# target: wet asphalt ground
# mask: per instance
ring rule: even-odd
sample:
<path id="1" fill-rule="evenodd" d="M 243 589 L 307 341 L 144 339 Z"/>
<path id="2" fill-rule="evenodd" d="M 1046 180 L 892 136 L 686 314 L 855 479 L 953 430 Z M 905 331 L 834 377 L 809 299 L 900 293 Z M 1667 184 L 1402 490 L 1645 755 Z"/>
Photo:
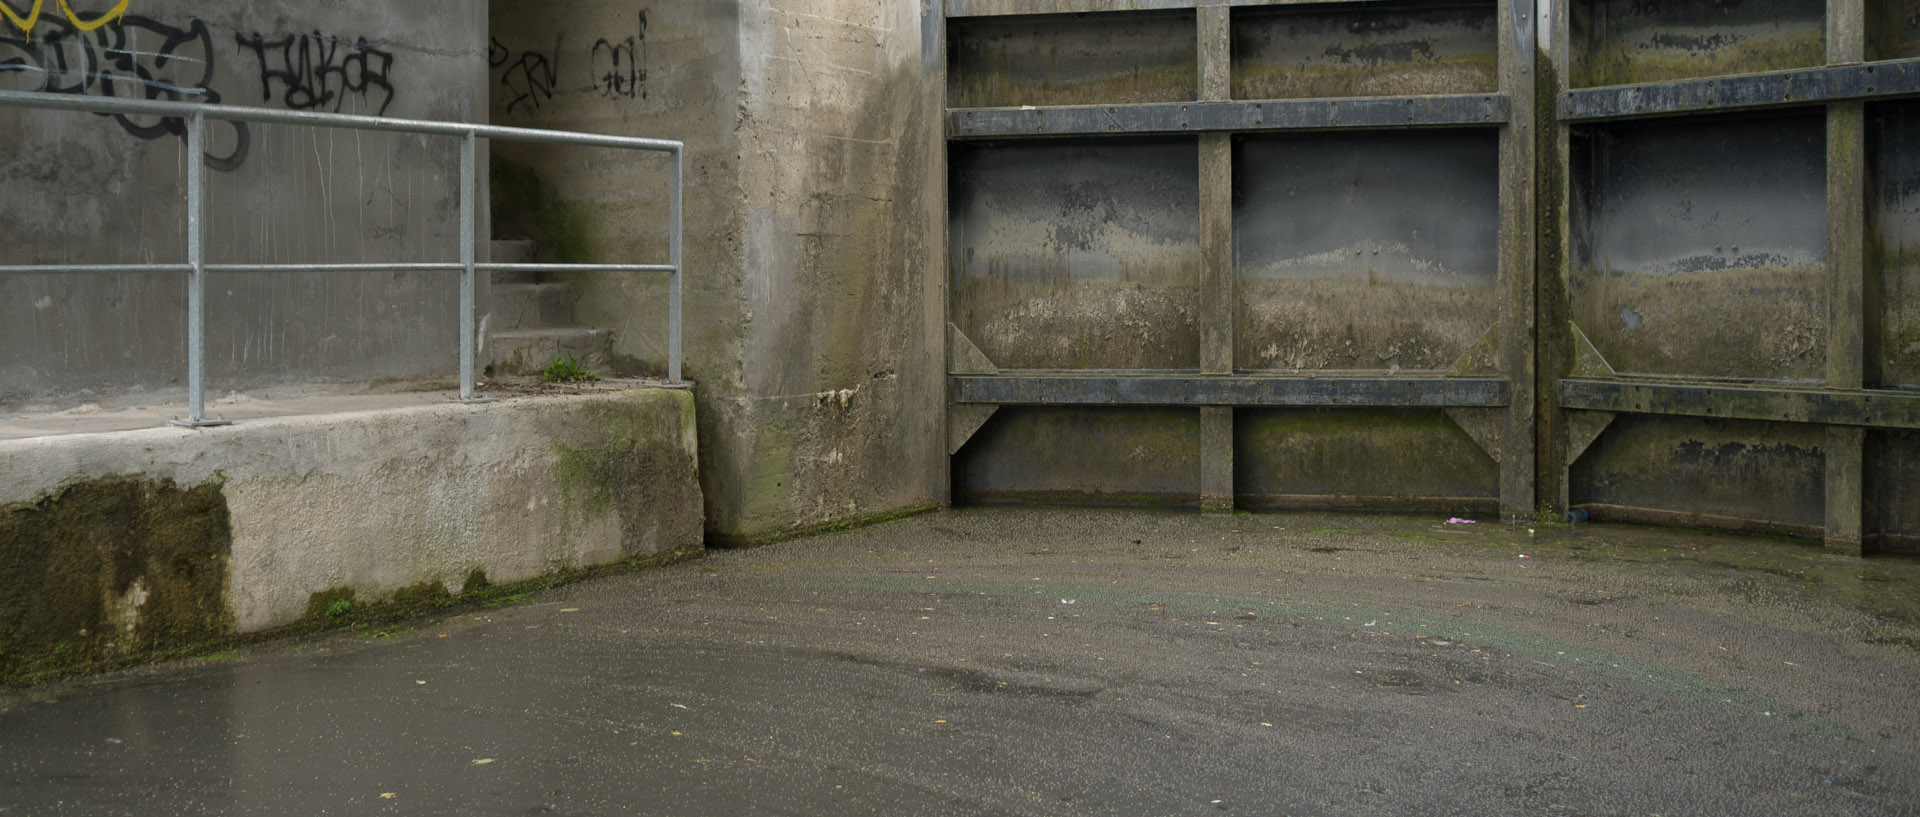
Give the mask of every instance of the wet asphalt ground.
<path id="1" fill-rule="evenodd" d="M 1787 540 L 1603 525 L 1528 528 L 1407 516 L 964 509 L 559 588 L 504 606 L 267 645 L 0 696 L 0 815 L 1666 815 L 1920 815 L 1920 560 L 1850 558 Z"/>

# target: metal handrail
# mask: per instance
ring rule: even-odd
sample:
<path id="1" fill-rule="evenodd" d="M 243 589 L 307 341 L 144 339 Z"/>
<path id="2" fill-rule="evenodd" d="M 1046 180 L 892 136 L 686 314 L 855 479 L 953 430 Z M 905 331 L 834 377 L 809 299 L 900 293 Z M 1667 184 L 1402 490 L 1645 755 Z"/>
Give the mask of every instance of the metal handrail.
<path id="1" fill-rule="evenodd" d="M 679 141 L 465 123 L 180 102 L 0 90 L 0 106 L 116 114 L 179 117 L 187 122 L 185 154 L 195 160 L 187 162 L 187 260 L 181 264 L 0 265 L 0 274 L 188 272 L 188 417 L 172 419 L 173 424 L 192 427 L 228 424 L 227 419 L 205 417 L 205 285 L 208 272 L 460 271 L 460 401 L 484 402 L 475 396 L 475 280 L 477 271 L 634 272 L 669 272 L 668 381 L 681 382 L 682 334 L 682 233 L 684 144 Z M 197 159 L 204 154 L 206 119 L 461 137 L 460 211 L 461 259 L 457 262 L 290 264 L 209 264 L 205 257 L 205 164 Z M 667 264 L 483 263 L 475 259 L 477 139 L 484 139 L 670 152 L 669 257 Z"/>

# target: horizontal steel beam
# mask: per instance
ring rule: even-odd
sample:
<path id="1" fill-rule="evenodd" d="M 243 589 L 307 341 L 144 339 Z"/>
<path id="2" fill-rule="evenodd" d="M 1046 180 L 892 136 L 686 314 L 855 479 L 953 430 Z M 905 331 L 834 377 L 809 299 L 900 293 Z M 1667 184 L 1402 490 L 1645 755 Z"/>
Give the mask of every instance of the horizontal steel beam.
<path id="1" fill-rule="evenodd" d="M 1845 66 L 1812 68 L 1734 76 L 1582 89 L 1562 93 L 1559 109 L 1560 119 L 1577 122 L 1716 111 L 1798 106 L 1836 100 L 1920 95 L 1920 59 L 1904 59 Z"/>
<path id="2" fill-rule="evenodd" d="M 1615 412 L 1893 428 L 1920 428 L 1920 393 L 1881 391 L 1836 391 L 1735 386 L 1715 386 L 1566 379 L 1559 383 L 1560 403 L 1564 408 Z"/>
<path id="3" fill-rule="evenodd" d="M 949 377 L 951 402 L 1012 405 L 1298 406 L 1302 407 L 1341 406 L 1496 407 L 1509 404 L 1508 382 L 1500 378 L 1386 377 L 1344 376 L 1331 377 L 1220 375 L 1095 374 L 958 375 Z"/>
<path id="4" fill-rule="evenodd" d="M 1169 133 L 1211 131 L 1253 131 L 1422 128 L 1496 125 L 1508 121 L 1510 104 L 1505 96 L 1498 94 L 1453 95 L 1213 102 L 1185 102 L 1114 105 L 949 109 L 949 136 L 956 139 Z"/>
<path id="5" fill-rule="evenodd" d="M 1381 0 L 945 0 L 945 15 L 950 18 L 1014 15 L 1055 14 L 1124 11 L 1193 9 L 1197 6 L 1268 6 L 1337 3 L 1376 3 Z"/>

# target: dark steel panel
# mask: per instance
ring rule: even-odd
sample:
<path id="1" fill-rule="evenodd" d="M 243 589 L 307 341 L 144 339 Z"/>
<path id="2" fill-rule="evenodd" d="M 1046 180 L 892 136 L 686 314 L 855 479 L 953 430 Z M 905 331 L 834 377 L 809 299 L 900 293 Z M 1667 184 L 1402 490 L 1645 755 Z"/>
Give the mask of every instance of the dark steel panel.
<path id="1" fill-rule="evenodd" d="M 1315 100 L 1283 100 L 1018 108 L 950 109 L 949 136 L 956 139 L 1169 133 L 1224 130 L 1251 131 L 1376 129 L 1482 126 L 1507 122 L 1509 101 L 1498 93 Z"/>
<path id="2" fill-rule="evenodd" d="M 1609 506 L 1665 512 L 1665 522 L 1723 527 L 1753 527 L 1742 522 L 1795 526 L 1807 532 L 1818 531 L 1824 520 L 1825 430 L 1816 426 L 1705 418 L 1621 416 L 1571 468 L 1568 494 L 1573 505 L 1596 503 Z M 1650 520 L 1659 518 L 1628 513 L 1626 517 Z"/>
<path id="3" fill-rule="evenodd" d="M 1561 119 L 1575 122 L 1752 108 L 1791 107 L 1836 100 L 1920 95 L 1920 58 L 1864 65 L 1805 69 L 1762 74 L 1577 90 L 1564 93 L 1559 106 Z"/>
<path id="4" fill-rule="evenodd" d="M 1565 408 L 1641 414 L 1675 415 L 1911 429 L 1920 428 L 1920 393 L 1878 391 L 1848 392 L 1752 387 L 1620 382 L 1569 379 L 1560 381 L 1560 405 Z"/>
<path id="5" fill-rule="evenodd" d="M 1200 497 L 1200 411 L 1189 409 L 1145 408 L 1011 407 L 1001 409 L 953 459 L 954 495 L 959 502 L 1041 502 L 1074 504 L 1197 505 Z"/>
<path id="6" fill-rule="evenodd" d="M 1869 431 L 1865 450 L 1867 524 L 1867 533 L 1880 535 L 1894 541 L 1882 543 L 1889 549 L 1914 550 L 1920 546 L 1920 432 L 1910 431 Z"/>
<path id="7" fill-rule="evenodd" d="M 1418 94 L 1492 93 L 1498 89 L 1496 3 L 1488 0 L 1460 2 L 1378 3 L 1358 7 L 1292 6 L 1234 13 L 1232 35 L 1232 97 L 1236 99 L 1318 98 Z"/>
<path id="8" fill-rule="evenodd" d="M 955 107 L 1137 103 L 1194 100 L 1199 76 L 1194 14 L 1190 11 L 1099 15 L 960 19 L 948 24 L 948 104 Z"/>
<path id="9" fill-rule="evenodd" d="M 1490 407 L 1507 405 L 1509 398 L 1508 384 L 1501 378 L 1410 378 L 1129 375 L 1112 374 L 1060 375 L 957 376 L 949 378 L 953 403 L 1032 404 L 1041 405 L 1346 406 Z"/>
<path id="10" fill-rule="evenodd" d="M 1827 323 L 1825 124 L 1819 112 L 1788 115 L 1734 116 L 1587 127 L 1576 145 L 1573 178 L 1578 197 L 1570 226 L 1574 252 L 1567 278 L 1573 318 L 1616 372 L 1665 376 L 1818 381 L 1825 376 Z"/>
<path id="11" fill-rule="evenodd" d="M 1490 130 L 1420 134 L 1395 133 L 1329 134 L 1248 137 L 1238 146 L 1234 175 L 1234 257 L 1237 279 L 1236 364 L 1242 370 L 1445 370 L 1497 321 L 1498 136 Z"/>
<path id="12" fill-rule="evenodd" d="M 1497 499 L 1498 465 L 1463 431 L 1438 410 L 1411 409 L 1345 408 L 1337 409 L 1246 409 L 1235 412 L 1234 479 L 1238 505 L 1249 507 L 1388 507 L 1457 513 L 1485 511 Z"/>
<path id="13" fill-rule="evenodd" d="M 1869 130 L 1876 173 L 1871 179 L 1867 209 L 1870 226 L 1864 242 L 1869 269 L 1866 321 L 1866 376 L 1869 383 L 1920 389 L 1920 102 L 1902 102 L 1871 107 Z"/>
<path id="14" fill-rule="evenodd" d="M 951 154 L 950 243 L 952 320 L 994 364 L 1003 368 L 1092 369 L 1193 369 L 1199 364 L 1198 152 L 1193 139 L 1105 140 L 1087 145 L 1058 142 L 955 146 Z"/>

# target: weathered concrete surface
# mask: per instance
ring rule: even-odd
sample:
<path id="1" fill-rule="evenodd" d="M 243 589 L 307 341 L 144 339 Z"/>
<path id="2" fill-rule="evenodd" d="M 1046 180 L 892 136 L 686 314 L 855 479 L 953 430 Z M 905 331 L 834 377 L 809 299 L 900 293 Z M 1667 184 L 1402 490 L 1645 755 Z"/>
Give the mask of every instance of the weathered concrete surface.
<path id="1" fill-rule="evenodd" d="M 1194 12 L 1185 12 L 1088 15 L 1026 16 L 1015 19 L 974 18 L 955 21 L 949 27 L 948 106 L 953 108 L 1039 105 L 1109 104 L 1195 100 L 1198 73 Z"/>
<path id="2" fill-rule="evenodd" d="M 1776 115 L 1761 119 L 1727 118 L 1614 126 L 1591 131 L 1584 150 L 1575 147 L 1570 289 L 1573 320 L 1617 371 L 1640 374 L 1781 379 L 1815 383 L 1825 376 L 1827 316 L 1824 125 L 1818 116 Z"/>
<path id="3" fill-rule="evenodd" d="M 1495 3 L 1444 3 L 1378 5 L 1363 9 L 1332 6 L 1243 10 L 1233 16 L 1233 97 L 1239 99 L 1270 99 L 1492 92 L 1498 87 Z"/>
<path id="4" fill-rule="evenodd" d="M 1198 230 L 1198 153 L 1191 138 L 1070 144 L 1052 142 L 996 144 L 955 148 L 951 174 L 949 249 L 954 323 L 1001 369 L 1198 369 L 1201 259 Z"/>
<path id="5" fill-rule="evenodd" d="M 1497 189 L 1496 143 L 1492 131 L 1251 138 L 1241 141 L 1235 166 L 1233 242 L 1238 294 L 1235 359 L 1239 368 L 1262 370 L 1442 370 L 1450 366 L 1492 327 L 1498 314 L 1495 290 Z"/>
<path id="6" fill-rule="evenodd" d="M 486 47 L 484 4 L 473 0 L 414 2 L 234 3 L 140 0 L 97 29 L 81 32 L 59 4 L 45 3 L 31 30 L 0 19 L 0 89 L 191 101 L 445 120 L 485 119 L 480 85 Z M 457 140 L 209 123 L 208 248 L 213 262 L 303 262 L 457 261 Z M 184 262 L 183 121 L 0 109 L 0 197 L 8 216 L 0 222 L 0 264 Z M 269 382 L 447 376 L 457 366 L 457 280 L 442 272 L 218 276 L 208 286 L 208 375 L 212 387 L 245 388 Z M 162 387 L 185 378 L 185 288 L 180 273 L 70 276 L 6 276 L 0 280 L 0 408 L 50 401 L 72 406 L 117 389 Z M 112 3 L 74 2 L 80 20 L 91 23 Z"/>
<path id="7" fill-rule="evenodd" d="M 1920 796 L 1920 680 L 1920 562 L 1855 559 L 1776 540 L 1603 525 L 1537 529 L 1441 524 L 1442 516 L 1158 513 L 980 509 L 939 514 L 774 548 L 715 553 L 698 562 L 544 592 L 522 607 L 484 610 L 393 628 L 261 648 L 0 697 L 0 805 L 25 814 L 506 814 L 1090 815 L 1904 815 Z"/>
<path id="8" fill-rule="evenodd" d="M 203 430 L 165 428 L 0 440 L 0 561 L 12 581 L 36 583 L 47 591 L 0 603 L 0 647 L 8 656 L 45 657 L 29 648 L 93 659 L 136 654 L 146 647 L 179 646 L 186 636 L 161 637 L 176 629 L 200 636 L 253 631 L 290 623 L 308 614 L 316 596 L 379 602 L 411 588 L 458 594 L 477 574 L 496 584 L 702 545 L 693 396 L 684 390 L 642 389 L 567 397 L 522 398 L 475 406 L 445 404 L 352 413 L 270 418 Z M 120 624 L 125 632 L 61 628 L 58 615 L 39 626 L 41 605 L 72 606 Z"/>
<path id="9" fill-rule="evenodd" d="M 934 112 L 940 108 L 943 68 L 914 33 L 941 10 L 908 0 L 678 4 L 645 9 L 644 21 L 631 4 L 585 1 L 496 9 L 495 120 L 687 140 L 686 372 L 701 383 L 702 465 L 709 524 L 718 541 L 744 541 L 935 501 L 944 495 L 941 360 L 944 327 L 938 279 L 924 271 L 938 254 L 939 139 Z M 568 204 L 555 237 L 533 235 L 597 260 L 664 256 L 664 170 L 646 160 L 501 154 L 530 168 Z M 581 282 L 580 320 L 615 331 L 614 357 L 649 362 L 664 356 L 664 289 L 644 277 L 602 276 Z M 636 70 L 612 73 L 609 47 L 635 61 Z M 528 85 L 526 67 L 554 66 L 545 85 Z"/>
<path id="10" fill-rule="evenodd" d="M 1727 3 L 1691 0 L 1599 0 L 1569 4 L 1572 44 L 1570 86 L 1583 87 L 1746 73 L 1822 65 L 1826 63 L 1826 4 L 1817 0 L 1745 0 Z"/>

